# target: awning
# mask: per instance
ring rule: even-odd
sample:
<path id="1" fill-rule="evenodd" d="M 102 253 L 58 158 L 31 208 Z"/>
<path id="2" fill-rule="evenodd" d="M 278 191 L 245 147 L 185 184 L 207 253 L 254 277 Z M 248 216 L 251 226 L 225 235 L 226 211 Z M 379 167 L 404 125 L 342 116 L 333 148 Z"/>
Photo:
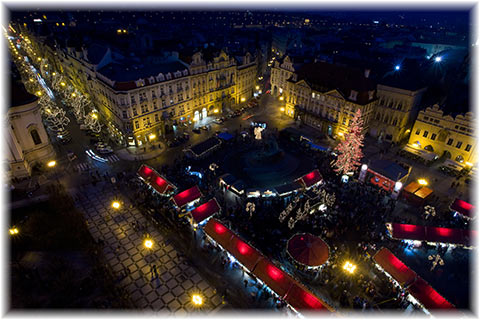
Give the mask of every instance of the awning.
<path id="1" fill-rule="evenodd" d="M 311 266 L 319 266 L 324 264 L 328 260 L 329 256 L 329 248 L 327 244 L 320 238 L 308 233 L 303 234 L 298 234 L 289 239 L 287 246 L 287 251 L 292 258 L 304 265 Z"/>
<path id="2" fill-rule="evenodd" d="M 419 278 L 408 288 L 408 292 L 413 296 L 428 309 L 454 309 L 455 307 L 429 285 L 426 281 L 421 278 Z"/>
<path id="3" fill-rule="evenodd" d="M 295 181 L 290 183 L 289 183 L 278 186 L 275 186 L 274 188 L 279 195 L 279 196 L 283 196 L 299 190 L 302 189 L 302 185 L 299 182 Z"/>
<path id="4" fill-rule="evenodd" d="M 228 141 L 232 139 L 233 137 L 230 133 L 226 132 L 222 132 L 218 134 L 217 137 L 225 141 Z"/>
<path id="5" fill-rule="evenodd" d="M 232 231 L 217 220 L 213 218 L 208 221 L 204 227 L 204 232 L 208 235 L 219 244 L 223 247 L 226 248 L 230 246 L 231 240 L 234 235 Z"/>
<path id="6" fill-rule="evenodd" d="M 137 173 L 142 179 L 146 180 L 151 177 L 151 176 L 153 173 L 153 169 L 148 166 L 144 164 L 142 165 L 141 165 Z"/>
<path id="7" fill-rule="evenodd" d="M 307 309 L 319 310 L 323 309 L 326 310 L 330 310 L 326 306 L 326 304 L 305 288 L 295 282 L 288 291 L 287 295 L 285 296 L 284 300 L 296 310 L 302 310 Z"/>
<path id="8" fill-rule="evenodd" d="M 374 261 L 379 265 L 403 287 L 407 286 L 414 281 L 416 277 L 416 273 L 409 268 L 390 251 L 386 248 L 381 248 L 373 257 Z"/>
<path id="9" fill-rule="evenodd" d="M 412 182 L 403 188 L 404 193 L 405 192 L 411 193 L 413 194 L 423 186 L 418 183 L 419 182 L 413 181 Z"/>
<path id="10" fill-rule="evenodd" d="M 424 186 L 415 192 L 414 195 L 422 199 L 426 199 L 427 197 L 433 193 L 433 190 Z"/>
<path id="11" fill-rule="evenodd" d="M 180 207 L 180 208 L 189 203 L 198 199 L 202 196 L 201 192 L 197 185 L 191 188 L 179 193 L 172 198 L 176 206 Z"/>
<path id="12" fill-rule="evenodd" d="M 192 211 L 191 212 L 192 216 L 196 223 L 199 223 L 216 213 L 220 211 L 220 207 L 218 203 L 215 198 L 214 198 L 199 206 Z"/>
<path id="13" fill-rule="evenodd" d="M 432 161 L 438 158 L 438 155 L 432 152 L 429 152 L 425 150 L 415 148 L 408 145 L 407 145 L 402 149 L 405 151 L 415 155 L 424 159 L 428 161 Z"/>
<path id="14" fill-rule="evenodd" d="M 422 241 L 425 240 L 425 227 L 423 226 L 419 226 L 407 224 L 404 224 L 392 223 L 392 237 L 398 239 L 418 240 Z"/>
<path id="15" fill-rule="evenodd" d="M 239 238 L 239 237 L 235 235 L 232 239 L 231 244 L 227 249 L 235 258 L 251 272 L 255 267 L 258 261 L 264 258 L 259 251 L 252 247 L 244 241 Z"/>
<path id="16" fill-rule="evenodd" d="M 313 142 L 310 141 L 306 143 L 313 149 L 316 149 L 322 151 L 328 151 L 328 148 L 326 147 L 321 146 L 313 143 Z"/>
<path id="17" fill-rule="evenodd" d="M 172 192 L 176 189 L 176 186 L 167 180 L 152 168 L 146 165 L 142 165 L 138 171 L 139 176 L 149 185 L 157 192 L 163 195 L 168 194 Z"/>
<path id="18" fill-rule="evenodd" d="M 463 169 L 463 165 L 462 165 L 457 162 L 450 159 L 446 159 L 441 165 L 447 167 L 451 169 L 459 172 L 460 171 Z"/>
<path id="19" fill-rule="evenodd" d="M 299 179 L 300 182 L 304 184 L 306 188 L 308 188 L 314 185 L 322 180 L 322 177 L 318 169 L 315 169 L 315 170 L 305 175 Z"/>
<path id="20" fill-rule="evenodd" d="M 254 275 L 261 280 L 277 294 L 281 297 L 285 295 L 291 286 L 295 281 L 288 274 L 277 267 L 272 263 L 266 259 L 261 259 L 257 264 L 253 272 Z"/>
<path id="21" fill-rule="evenodd" d="M 472 218 L 473 216 L 474 211 L 475 207 L 471 204 L 457 198 L 452 204 L 450 207 L 450 209 L 455 211 L 465 216 Z"/>
<path id="22" fill-rule="evenodd" d="M 443 228 L 439 227 L 426 227 L 426 240 L 429 242 L 439 242 L 444 243 L 461 244 L 464 242 L 463 238 L 462 229 Z"/>

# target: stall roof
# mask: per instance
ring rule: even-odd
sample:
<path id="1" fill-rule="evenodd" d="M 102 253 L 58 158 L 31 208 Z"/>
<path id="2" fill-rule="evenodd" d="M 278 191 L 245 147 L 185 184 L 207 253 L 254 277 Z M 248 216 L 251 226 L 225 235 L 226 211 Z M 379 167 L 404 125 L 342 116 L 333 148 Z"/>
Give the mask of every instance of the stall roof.
<path id="1" fill-rule="evenodd" d="M 452 204 L 450 207 L 450 209 L 455 211 L 465 216 L 469 217 L 473 217 L 473 215 L 475 207 L 471 204 L 457 198 Z"/>
<path id="2" fill-rule="evenodd" d="M 459 244 L 463 244 L 464 242 L 462 231 L 462 229 L 443 228 L 439 227 L 426 227 L 426 240 L 429 242 L 437 242 L 446 243 Z"/>
<path id="3" fill-rule="evenodd" d="M 428 309 L 454 309 L 455 307 L 429 285 L 426 281 L 419 277 L 413 284 L 409 286 L 408 291 L 413 296 L 419 301 Z"/>
<path id="4" fill-rule="evenodd" d="M 221 144 L 221 142 L 218 138 L 214 137 L 212 137 L 208 139 L 191 147 L 190 149 L 196 156 L 200 156 L 205 153 L 212 149 Z"/>
<path id="5" fill-rule="evenodd" d="M 393 181 L 397 181 L 405 177 L 408 173 L 408 169 L 404 168 L 398 164 L 392 161 L 381 159 L 377 159 L 379 160 L 374 160 L 370 162 L 369 169 Z"/>
<path id="6" fill-rule="evenodd" d="M 256 265 L 259 260 L 264 258 L 259 251 L 254 248 L 238 237 L 238 236 L 234 235 L 231 242 L 231 246 L 227 249 L 237 260 L 247 268 L 250 272 L 253 271 Z"/>
<path id="7" fill-rule="evenodd" d="M 373 257 L 374 261 L 377 263 L 389 274 L 398 282 L 399 282 L 402 287 L 407 286 L 414 281 L 416 277 L 416 273 L 409 268 L 390 251 L 386 248 L 381 248 Z"/>
<path id="8" fill-rule="evenodd" d="M 425 199 L 433 193 L 433 190 L 424 186 L 418 190 L 414 193 L 414 195 L 422 199 Z"/>
<path id="9" fill-rule="evenodd" d="M 232 231 L 216 219 L 213 218 L 208 221 L 204 227 L 204 232 L 208 235 L 224 248 L 230 247 L 231 240 L 234 235 Z"/>
<path id="10" fill-rule="evenodd" d="M 425 227 L 423 226 L 412 225 L 408 224 L 404 224 L 392 223 L 392 237 L 398 239 L 418 240 L 422 241 L 425 240 Z"/>
<path id="11" fill-rule="evenodd" d="M 217 202 L 215 198 L 214 198 L 192 210 L 191 212 L 192 216 L 196 223 L 199 223 L 216 213 L 220 211 L 220 207 Z"/>
<path id="12" fill-rule="evenodd" d="M 417 149 L 408 145 L 406 145 L 403 149 L 403 150 L 420 157 L 428 161 L 432 161 L 439 157 L 438 156 L 438 155 L 432 152 L 429 152 L 425 150 L 419 149 Z"/>
<path id="13" fill-rule="evenodd" d="M 191 188 L 177 194 L 177 195 L 173 196 L 173 200 L 176 205 L 176 206 L 181 207 L 180 208 L 189 203 L 198 199 L 202 196 L 201 192 L 197 185 Z"/>
<path id="14" fill-rule="evenodd" d="M 137 173 L 139 174 L 139 176 L 145 180 L 146 180 L 152 175 L 154 170 L 148 166 L 144 164 L 142 164 L 139 169 Z"/>
<path id="15" fill-rule="evenodd" d="M 419 182 L 413 181 L 412 182 L 403 188 L 404 193 L 405 192 L 411 193 L 413 194 L 423 186 L 418 183 Z"/>
<path id="16" fill-rule="evenodd" d="M 310 310 L 308 309 L 317 310 L 326 310 L 324 311 L 331 310 L 327 306 L 325 302 L 322 301 L 308 290 L 299 284 L 295 282 L 290 288 L 284 300 L 296 310 L 300 311 L 301 310 Z"/>
<path id="17" fill-rule="evenodd" d="M 217 137 L 225 141 L 228 141 L 232 139 L 233 137 L 234 136 L 227 132 L 222 132 L 218 134 Z"/>
<path id="18" fill-rule="evenodd" d="M 275 190 L 280 196 L 292 192 L 302 189 L 302 185 L 298 182 L 296 181 L 294 181 L 289 183 L 277 186 L 274 187 Z"/>
<path id="19" fill-rule="evenodd" d="M 312 266 L 319 266 L 324 264 L 328 260 L 329 256 L 329 248 L 327 244 L 320 238 L 311 234 L 307 233 L 303 233 L 301 234 L 297 234 L 290 238 L 287 243 L 287 250 L 291 257 L 301 263 L 305 265 Z"/>
<path id="20" fill-rule="evenodd" d="M 326 147 L 321 146 L 313 143 L 314 142 L 309 141 L 308 144 L 314 149 L 316 149 L 322 151 L 328 151 L 328 148 Z"/>
<path id="21" fill-rule="evenodd" d="M 278 295 L 282 297 L 286 294 L 288 290 L 295 281 L 285 272 L 266 259 L 264 258 L 259 261 L 253 271 L 254 275 L 261 280 L 269 287 Z"/>
<path id="22" fill-rule="evenodd" d="M 300 182 L 304 184 L 306 188 L 308 188 L 322 180 L 322 177 L 318 169 L 316 169 L 311 172 L 305 175 L 299 179 Z"/>
<path id="23" fill-rule="evenodd" d="M 176 189 L 175 185 L 171 183 L 153 169 L 146 165 L 142 165 L 138 171 L 139 176 L 148 184 L 153 188 L 160 194 L 168 194 Z"/>

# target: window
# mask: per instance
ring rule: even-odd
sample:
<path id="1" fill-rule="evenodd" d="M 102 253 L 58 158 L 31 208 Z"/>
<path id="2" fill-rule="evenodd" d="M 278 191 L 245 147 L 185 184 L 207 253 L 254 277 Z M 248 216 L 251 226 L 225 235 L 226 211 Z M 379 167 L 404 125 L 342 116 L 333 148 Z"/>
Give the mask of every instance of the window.
<path id="1" fill-rule="evenodd" d="M 38 145 L 42 143 L 42 142 L 38 133 L 36 129 L 35 129 L 31 131 L 30 132 L 31 136 L 35 145 Z"/>
<path id="2" fill-rule="evenodd" d="M 139 121 L 135 121 L 135 128 L 138 129 L 139 129 Z"/>
<path id="3" fill-rule="evenodd" d="M 155 100 L 153 103 L 154 110 L 157 110 L 158 108 L 157 102 Z"/>
<path id="4" fill-rule="evenodd" d="M 421 131 L 420 129 L 417 129 L 415 133 L 417 135 L 419 135 Z"/>
<path id="5" fill-rule="evenodd" d="M 125 119 L 127 118 L 127 113 L 124 109 L 122 112 L 122 116 L 124 120 Z"/>
<path id="6" fill-rule="evenodd" d="M 431 138 L 431 140 L 435 140 L 436 138 L 436 134 L 434 133 L 432 133 Z"/>
<path id="7" fill-rule="evenodd" d="M 465 151 L 469 152 L 470 151 L 472 146 L 469 144 L 468 143 L 465 149 Z"/>
<path id="8" fill-rule="evenodd" d="M 462 142 L 459 141 L 458 143 L 457 141 L 456 148 L 461 148 Z"/>
<path id="9" fill-rule="evenodd" d="M 146 127 L 148 123 L 148 118 L 143 118 L 143 126 Z"/>
<path id="10" fill-rule="evenodd" d="M 424 130 L 426 131 L 424 132 L 423 137 L 427 137 L 428 135 L 428 131 Z"/>
<path id="11" fill-rule="evenodd" d="M 136 116 L 138 115 L 136 108 L 132 108 L 133 112 L 133 115 Z"/>
<path id="12" fill-rule="evenodd" d="M 158 114 L 155 114 L 155 122 L 159 122 L 159 118 Z"/>
<path id="13" fill-rule="evenodd" d="M 450 138 L 449 140 L 448 138 L 447 145 L 452 145 L 453 141 L 454 140 Z"/>

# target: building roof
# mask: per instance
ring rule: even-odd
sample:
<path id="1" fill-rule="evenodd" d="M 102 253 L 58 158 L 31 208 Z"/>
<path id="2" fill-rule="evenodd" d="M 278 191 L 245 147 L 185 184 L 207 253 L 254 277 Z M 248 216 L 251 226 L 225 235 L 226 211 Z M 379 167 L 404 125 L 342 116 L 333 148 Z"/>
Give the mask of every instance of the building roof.
<path id="1" fill-rule="evenodd" d="M 188 69 L 186 66 L 179 61 L 173 61 L 160 64 L 138 65 L 131 65 L 116 63 L 111 63 L 105 66 L 98 70 L 98 72 L 113 81 L 120 82 L 133 82 L 139 79 L 143 79 L 152 76 L 156 76 L 160 73 L 166 74 L 167 73 L 172 73 L 178 71 L 182 71 Z"/>
<path id="2" fill-rule="evenodd" d="M 391 161 L 382 159 L 377 159 L 379 160 L 374 160 L 370 162 L 369 168 L 374 171 L 388 178 L 393 181 L 397 181 L 401 179 L 408 174 L 408 169 L 403 168 L 403 167 L 396 163 Z"/>
<path id="3" fill-rule="evenodd" d="M 411 91 L 416 91 L 420 89 L 424 88 L 428 85 L 420 73 L 419 75 L 420 66 L 415 60 L 411 59 L 405 59 L 401 65 L 400 70 L 388 72 L 380 81 L 379 79 L 379 84 L 391 87 L 398 88 Z"/>
<path id="4" fill-rule="evenodd" d="M 315 90 L 322 92 L 325 92 L 336 89 L 343 95 L 346 100 L 352 101 L 358 104 L 366 104 L 374 99 L 369 99 L 368 91 L 376 91 L 376 84 L 370 79 L 366 78 L 363 71 L 358 69 L 349 68 L 324 62 L 317 62 L 315 63 L 308 63 L 301 66 L 297 72 L 298 77 L 296 81 L 304 80 Z M 349 99 L 349 98 L 352 89 L 358 92 L 356 101 Z"/>
<path id="5" fill-rule="evenodd" d="M 87 60 L 94 65 L 99 63 L 103 59 L 106 54 L 108 50 L 108 47 L 103 46 L 96 44 L 92 44 L 87 50 Z"/>

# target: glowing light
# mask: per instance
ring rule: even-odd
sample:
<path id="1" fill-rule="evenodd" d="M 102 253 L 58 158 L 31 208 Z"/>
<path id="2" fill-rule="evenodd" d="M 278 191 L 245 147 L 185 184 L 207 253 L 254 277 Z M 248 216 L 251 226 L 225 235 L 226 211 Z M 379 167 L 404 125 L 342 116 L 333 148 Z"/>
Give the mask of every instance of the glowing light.
<path id="1" fill-rule="evenodd" d="M 363 164 L 361 167 L 361 170 L 364 171 L 368 169 L 368 168 L 367 164 Z"/>
<path id="2" fill-rule="evenodd" d="M 442 61 L 442 57 L 438 56 L 435 58 L 435 62 L 441 62 Z"/>
<path id="3" fill-rule="evenodd" d="M 267 273 L 273 280 L 277 281 L 282 279 L 283 277 L 283 275 L 281 271 L 277 268 L 272 265 L 268 265 L 267 268 Z"/>
<path id="4" fill-rule="evenodd" d="M 40 90 L 36 92 L 37 97 L 38 96 L 41 96 L 42 94 L 42 92 Z"/>
<path id="5" fill-rule="evenodd" d="M 65 86 L 66 85 L 65 82 L 61 82 L 60 84 L 61 86 Z"/>
<path id="6" fill-rule="evenodd" d="M 246 100 L 246 98 L 242 97 L 241 100 L 241 102 L 245 102 Z"/>
<path id="7" fill-rule="evenodd" d="M 257 90 L 259 90 L 260 87 L 258 85 L 254 88 Z"/>
<path id="8" fill-rule="evenodd" d="M 41 58 L 39 57 L 38 56 L 37 61 L 41 61 Z"/>
<path id="9" fill-rule="evenodd" d="M 19 232 L 18 228 L 14 228 L 16 227 L 9 229 L 9 231 L 10 235 L 14 235 L 19 233 Z"/>
<path id="10" fill-rule="evenodd" d="M 285 110 L 284 106 L 283 108 L 282 106 L 280 109 L 281 112 L 284 112 Z"/>
<path id="11" fill-rule="evenodd" d="M 65 26 L 65 23 L 62 22 L 62 26 Z"/>
<path id="12" fill-rule="evenodd" d="M 149 249 L 151 249 L 153 246 L 153 241 L 150 239 L 146 239 L 144 242 L 144 246 Z"/>
<path id="13" fill-rule="evenodd" d="M 93 113 L 91 114 L 92 118 L 97 119 L 98 119 L 98 115 L 95 113 Z"/>
<path id="14" fill-rule="evenodd" d="M 72 93 L 72 97 L 76 97 L 76 94 L 74 93 Z"/>
<path id="15" fill-rule="evenodd" d="M 395 68 L 395 70 L 398 70 L 396 71 L 400 70 L 400 65 L 396 65 Z"/>
<path id="16" fill-rule="evenodd" d="M 55 76 L 56 74 L 56 72 L 53 72 L 52 75 Z"/>
<path id="17" fill-rule="evenodd" d="M 353 274 L 355 271 L 357 267 L 353 264 L 348 261 L 344 264 L 344 265 L 343 269 L 347 271 L 351 274 Z"/>
<path id="18" fill-rule="evenodd" d="M 149 139 L 152 140 L 156 138 L 156 135 L 152 133 L 152 134 L 149 135 Z"/>
<path id="19" fill-rule="evenodd" d="M 282 101 L 284 100 L 284 97 L 282 96 L 280 96 L 279 100 Z"/>
<path id="20" fill-rule="evenodd" d="M 428 185 L 428 184 L 427 180 L 423 179 L 418 179 L 418 183 L 421 185 Z"/>
<path id="21" fill-rule="evenodd" d="M 227 230 L 227 228 L 226 228 L 222 225 L 220 223 L 216 223 L 215 226 L 215 230 L 218 234 L 222 234 L 226 232 Z"/>
<path id="22" fill-rule="evenodd" d="M 220 111 L 218 109 L 214 109 L 214 113 L 218 113 Z"/>
<path id="23" fill-rule="evenodd" d="M 344 136 L 343 132 L 339 132 L 338 135 L 343 137 Z"/>
<path id="24" fill-rule="evenodd" d="M 54 160 L 50 161 L 47 163 L 47 166 L 51 168 L 56 166 L 56 161 Z"/>
<path id="25" fill-rule="evenodd" d="M 112 204 L 112 207 L 115 209 L 119 209 L 121 205 L 120 204 L 118 201 L 114 201 Z"/>
<path id="26" fill-rule="evenodd" d="M 202 296 L 198 294 L 194 294 L 193 296 L 192 294 L 192 303 L 196 306 L 201 306 L 203 304 L 203 300 Z"/>
<path id="27" fill-rule="evenodd" d="M 470 162 L 466 162 L 466 165 L 468 166 L 472 166 L 474 165 Z"/>

